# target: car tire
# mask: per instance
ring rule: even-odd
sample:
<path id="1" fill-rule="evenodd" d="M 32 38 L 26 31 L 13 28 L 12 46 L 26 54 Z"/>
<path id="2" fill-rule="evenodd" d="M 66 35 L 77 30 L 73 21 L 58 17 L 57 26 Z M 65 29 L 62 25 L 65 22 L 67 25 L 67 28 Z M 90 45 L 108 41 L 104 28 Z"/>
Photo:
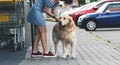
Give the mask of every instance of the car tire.
<path id="1" fill-rule="evenodd" d="M 95 31 L 97 27 L 97 25 L 96 21 L 92 20 L 87 20 L 89 21 L 86 21 L 85 25 L 85 29 L 88 31 Z"/>

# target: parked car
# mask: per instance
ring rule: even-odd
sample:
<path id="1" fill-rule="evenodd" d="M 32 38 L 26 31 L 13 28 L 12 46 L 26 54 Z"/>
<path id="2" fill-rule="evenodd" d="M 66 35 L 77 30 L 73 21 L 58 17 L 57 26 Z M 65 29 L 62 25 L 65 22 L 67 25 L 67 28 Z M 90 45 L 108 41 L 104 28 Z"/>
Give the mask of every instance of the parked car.
<path id="1" fill-rule="evenodd" d="M 74 12 L 70 14 L 74 21 L 75 21 L 76 25 L 78 24 L 76 23 L 78 19 L 78 17 L 84 14 L 96 12 L 97 9 L 101 7 L 104 3 L 109 2 L 116 1 L 114 0 L 101 0 L 103 1 L 99 1 L 95 3 L 94 3 L 91 5 L 90 5 L 87 7 L 81 10 Z"/>
<path id="2" fill-rule="evenodd" d="M 107 3 L 106 3 L 102 6 L 94 13 L 85 14 L 79 17 L 77 22 L 79 27 L 82 28 L 84 28 L 89 31 L 93 31 L 97 29 L 95 28 L 106 27 L 120 27 L 120 2 L 109 2 Z"/>
<path id="3" fill-rule="evenodd" d="M 96 4 L 98 2 L 91 2 L 93 3 L 86 4 L 79 7 L 73 8 L 71 8 L 71 10 L 66 11 L 61 14 L 66 14 L 71 15 L 73 13 L 77 12 L 81 10 L 84 10 L 91 6 Z"/>

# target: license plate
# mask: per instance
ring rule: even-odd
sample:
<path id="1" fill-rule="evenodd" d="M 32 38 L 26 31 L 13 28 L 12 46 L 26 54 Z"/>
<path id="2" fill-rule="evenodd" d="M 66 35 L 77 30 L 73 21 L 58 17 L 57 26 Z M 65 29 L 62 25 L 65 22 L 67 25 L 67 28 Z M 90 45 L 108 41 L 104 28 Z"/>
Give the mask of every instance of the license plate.
<path id="1" fill-rule="evenodd" d="M 0 16 L 0 22 L 9 22 L 9 20 L 10 18 L 8 13 L 1 13 Z"/>

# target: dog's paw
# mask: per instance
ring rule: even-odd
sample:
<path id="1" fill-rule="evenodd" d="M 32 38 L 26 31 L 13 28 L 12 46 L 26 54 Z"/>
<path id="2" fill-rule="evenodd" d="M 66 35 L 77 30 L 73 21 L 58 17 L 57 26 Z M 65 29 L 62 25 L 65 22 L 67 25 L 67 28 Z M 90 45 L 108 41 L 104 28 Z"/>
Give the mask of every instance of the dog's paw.
<path id="1" fill-rule="evenodd" d="M 72 58 L 75 59 L 77 57 L 74 55 L 72 55 Z"/>
<path id="2" fill-rule="evenodd" d="M 69 57 L 69 55 L 66 55 L 61 57 L 64 59 L 68 59 Z"/>
<path id="3" fill-rule="evenodd" d="M 68 57 L 65 55 L 63 55 L 62 58 L 66 59 Z"/>

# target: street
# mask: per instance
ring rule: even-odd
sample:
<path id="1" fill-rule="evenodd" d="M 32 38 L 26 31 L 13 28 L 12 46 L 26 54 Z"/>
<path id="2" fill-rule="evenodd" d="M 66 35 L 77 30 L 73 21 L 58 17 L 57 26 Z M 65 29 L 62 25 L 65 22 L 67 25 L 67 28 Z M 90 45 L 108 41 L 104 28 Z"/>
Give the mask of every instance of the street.
<path id="1" fill-rule="evenodd" d="M 0 65 L 48 65 L 46 64 L 51 65 L 120 65 L 120 52 L 116 51 L 115 47 L 116 49 L 116 46 L 118 51 L 120 49 L 119 46 L 120 46 L 119 42 L 120 42 L 119 40 L 120 30 L 119 28 L 115 29 L 110 28 L 108 29 L 104 28 L 106 29 L 99 29 L 96 31 L 89 32 L 84 30 L 85 29 L 81 29 L 77 28 L 77 32 L 76 32 L 78 48 L 77 49 L 77 55 L 76 59 L 74 59 L 68 58 L 67 60 L 59 58 L 52 58 L 46 59 L 44 58 L 40 59 L 36 59 L 28 58 L 29 55 L 30 57 L 30 53 L 29 53 L 31 50 L 30 51 L 27 45 L 25 49 L 24 47 L 21 51 L 13 52 L 9 50 L 11 49 L 0 49 Z M 56 22 L 47 22 L 47 37 L 48 45 L 52 52 L 54 52 L 54 49 L 51 35 L 52 31 L 52 28 L 55 23 Z M 61 44 L 59 44 L 59 48 L 58 51 L 59 49 L 58 53 L 60 57 L 62 54 Z M 40 50 L 42 51 L 41 47 L 41 43 L 40 46 Z M 115 45 L 113 48 L 112 45 Z"/>

